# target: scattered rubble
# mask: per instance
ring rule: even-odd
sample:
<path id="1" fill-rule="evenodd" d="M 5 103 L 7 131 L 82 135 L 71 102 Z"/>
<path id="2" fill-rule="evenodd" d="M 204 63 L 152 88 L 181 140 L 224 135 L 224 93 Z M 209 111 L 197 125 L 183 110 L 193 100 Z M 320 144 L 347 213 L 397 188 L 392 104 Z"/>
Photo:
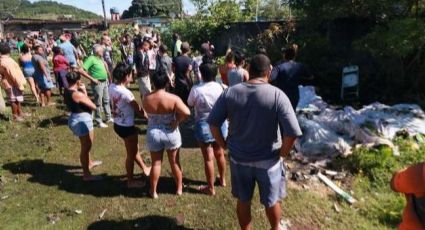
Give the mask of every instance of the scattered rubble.
<path id="1" fill-rule="evenodd" d="M 324 175 L 320 173 L 316 176 L 322 181 L 339 195 L 350 204 L 355 204 L 353 203 L 358 202 L 352 196 L 344 191 L 340 188 L 328 178 Z"/>

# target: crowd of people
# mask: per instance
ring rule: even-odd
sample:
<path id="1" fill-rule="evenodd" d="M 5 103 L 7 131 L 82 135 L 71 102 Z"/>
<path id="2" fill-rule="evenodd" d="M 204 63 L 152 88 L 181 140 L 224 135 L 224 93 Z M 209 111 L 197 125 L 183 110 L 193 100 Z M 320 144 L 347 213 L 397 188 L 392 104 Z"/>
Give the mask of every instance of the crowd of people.
<path id="1" fill-rule="evenodd" d="M 295 113 L 299 98 L 298 86 L 300 81 L 312 79 L 312 75 L 304 65 L 295 61 L 298 48 L 295 44 L 283 50 L 283 61 L 273 67 L 263 47 L 253 57 L 247 57 L 239 50 L 227 50 L 224 65 L 217 65 L 214 58 L 214 47 L 209 41 L 201 45 L 198 56 L 193 57 L 189 43 L 183 42 L 178 34 L 174 34 L 171 50 L 161 42 L 161 36 L 148 30 L 144 33 L 135 29 L 134 34 L 124 33 L 120 39 L 121 63 L 114 63 L 112 41 L 108 34 L 104 33 L 88 55 L 78 42 L 78 34 L 64 33 L 55 40 L 52 35 L 43 40 L 36 36 L 22 40 L 13 45 L 9 42 L 0 43 L 0 78 L 12 109 L 13 119 L 18 122 L 32 115 L 22 111 L 24 88 L 28 86 L 39 106 L 53 106 L 52 89 L 57 87 L 69 111 L 68 125 L 73 134 L 79 138 L 81 146 L 80 157 L 84 181 L 103 180 L 100 176 L 92 175 L 91 170 L 101 165 L 102 161 L 92 159 L 90 154 L 94 137 L 94 127 L 106 128 L 112 123 L 114 131 L 123 141 L 127 152 L 125 163 L 128 188 L 143 188 L 147 181 L 134 179 L 135 163 L 150 179 L 149 194 L 154 199 L 158 198 L 157 187 L 160 176 L 163 156 L 165 150 L 175 181 L 176 195 L 183 195 L 183 172 L 180 162 L 180 150 L 182 139 L 179 128 L 192 116 L 194 121 L 193 129 L 203 157 L 207 185 L 199 187 L 200 191 L 208 195 L 216 195 L 214 165 L 214 159 L 217 163 L 220 186 L 226 186 L 226 166 L 228 160 L 230 165 L 232 195 L 238 199 L 236 211 L 241 229 L 251 229 L 251 202 L 256 184 L 259 188 L 260 201 L 265 207 L 266 214 L 272 229 L 279 229 L 281 214 L 280 200 L 286 195 L 283 159 L 288 156 L 297 137 L 302 135 Z M 135 116 L 147 120 L 146 145 L 150 153 L 151 167 L 144 162 L 139 152 L 138 130 L 135 125 Z M 395 190 L 402 191 L 405 186 L 398 180 L 410 171 L 396 176 L 392 184 Z M 137 80 L 141 103 L 138 103 L 129 86 Z M 9 55 L 15 46 L 20 55 L 18 63 Z M 91 97 L 83 81 L 82 77 L 89 81 Z M 228 148 L 229 158 L 224 156 Z M 221 81 L 215 79 L 219 74 Z M 53 67 L 49 64 L 49 56 Z"/>

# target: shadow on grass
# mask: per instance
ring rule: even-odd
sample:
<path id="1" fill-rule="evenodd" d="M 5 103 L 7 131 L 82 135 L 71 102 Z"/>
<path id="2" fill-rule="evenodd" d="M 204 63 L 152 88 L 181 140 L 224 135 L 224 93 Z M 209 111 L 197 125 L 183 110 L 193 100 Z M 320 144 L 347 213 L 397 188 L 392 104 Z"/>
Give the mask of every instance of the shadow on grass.
<path id="1" fill-rule="evenodd" d="M 14 174 L 30 174 L 31 176 L 27 181 L 32 183 L 36 183 L 48 186 L 57 186 L 59 190 L 62 190 L 71 193 L 92 195 L 98 197 L 110 197 L 122 195 L 130 197 L 148 197 L 148 186 L 142 189 L 128 189 L 126 186 L 126 176 L 115 176 L 101 175 L 105 178 L 101 181 L 91 182 L 84 182 L 82 179 L 82 171 L 80 166 L 73 166 L 51 163 L 47 163 L 37 159 L 38 160 L 25 160 L 17 162 L 9 163 L 3 165 L 3 169 L 9 171 Z M 158 193 L 167 194 L 175 194 L 175 187 L 174 178 L 170 177 L 161 177 L 158 184 Z M 201 192 L 196 189 L 185 187 L 184 192 L 197 194 Z M 200 184 L 203 182 L 186 179 L 183 182 L 192 185 Z M 148 185 L 149 181 L 145 178 L 142 178 Z"/>
<path id="2" fill-rule="evenodd" d="M 53 126 L 58 126 L 67 125 L 68 123 L 68 117 L 65 115 L 59 115 L 54 117 L 45 119 L 40 121 L 38 125 L 41 128 L 47 128 Z"/>
<path id="3" fill-rule="evenodd" d="M 89 225 L 87 229 L 90 230 L 95 230 L 116 229 L 133 229 L 156 230 L 160 229 L 163 230 L 190 230 L 192 229 L 177 225 L 177 221 L 173 218 L 155 215 L 150 215 L 152 216 L 147 216 L 132 220 L 124 220 L 120 221 L 106 220 L 95 222 Z"/>

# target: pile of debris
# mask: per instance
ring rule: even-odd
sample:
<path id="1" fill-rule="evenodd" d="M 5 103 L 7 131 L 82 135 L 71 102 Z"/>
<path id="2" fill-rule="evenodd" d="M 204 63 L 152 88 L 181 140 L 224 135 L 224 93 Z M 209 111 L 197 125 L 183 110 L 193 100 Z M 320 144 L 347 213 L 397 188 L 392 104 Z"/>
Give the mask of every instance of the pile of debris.
<path id="1" fill-rule="evenodd" d="M 374 103 L 357 110 L 349 106 L 342 108 L 336 108 L 329 105 L 323 101 L 321 97 L 316 94 L 314 87 L 310 86 L 301 87 L 300 88 L 300 101 L 297 107 L 298 120 L 303 131 L 303 137 L 298 140 L 295 146 L 299 156 L 311 160 L 333 159 L 336 156 L 346 156 L 351 154 L 354 146 L 359 145 L 370 147 L 382 145 L 386 145 L 393 149 L 394 156 L 398 154 L 398 148 L 392 142 L 395 137 L 399 135 L 406 135 L 410 136 L 421 135 L 425 135 L 425 113 L 418 105 L 410 104 L 401 104 L 390 106 L 378 103 Z"/>

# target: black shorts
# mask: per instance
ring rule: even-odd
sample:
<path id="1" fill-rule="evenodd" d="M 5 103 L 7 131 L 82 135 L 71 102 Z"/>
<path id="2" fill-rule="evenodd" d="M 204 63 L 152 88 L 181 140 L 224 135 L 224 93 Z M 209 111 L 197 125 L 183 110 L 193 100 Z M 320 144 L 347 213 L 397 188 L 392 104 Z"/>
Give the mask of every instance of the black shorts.
<path id="1" fill-rule="evenodd" d="M 115 124 L 114 125 L 114 130 L 116 134 L 120 137 L 124 139 L 131 136 L 135 134 L 137 134 L 138 131 L 135 126 L 132 126 L 128 127 L 122 126 Z"/>

